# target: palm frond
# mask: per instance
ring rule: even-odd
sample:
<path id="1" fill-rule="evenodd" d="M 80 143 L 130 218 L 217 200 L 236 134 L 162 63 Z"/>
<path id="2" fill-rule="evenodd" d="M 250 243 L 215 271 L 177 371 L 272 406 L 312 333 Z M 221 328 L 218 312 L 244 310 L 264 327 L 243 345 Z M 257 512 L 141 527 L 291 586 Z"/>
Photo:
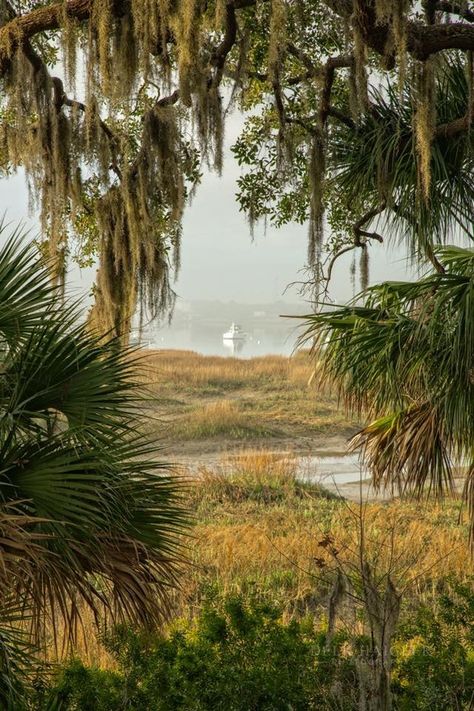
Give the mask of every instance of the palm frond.
<path id="1" fill-rule="evenodd" d="M 170 591 L 179 584 L 189 517 L 183 505 L 181 481 L 160 461 L 160 445 L 142 433 L 137 356 L 114 340 L 106 342 L 86 329 L 74 304 L 62 306 L 50 284 L 48 270 L 41 264 L 32 246 L 25 246 L 16 234 L 0 252 L 0 335 L 7 346 L 1 351 L 0 394 L 0 562 L 1 600 L 14 599 L 30 615 L 33 637 L 38 641 L 55 632 L 60 621 L 65 623 L 66 633 L 72 641 L 85 610 L 149 626 L 164 620 L 169 610 Z"/>
<path id="2" fill-rule="evenodd" d="M 438 495 L 453 488 L 453 466 L 474 461 L 474 250 L 448 246 L 436 252 L 445 265 L 445 274 L 431 273 L 416 282 L 389 282 L 370 288 L 365 292 L 363 305 L 359 305 L 360 297 L 347 306 L 305 317 L 306 329 L 301 340 L 311 339 L 314 357 L 318 359 L 320 375 L 335 384 L 350 410 L 369 417 L 371 421 L 354 440 L 353 445 L 361 448 L 376 485 L 388 485 L 417 494 L 433 491 Z"/>
<path id="3" fill-rule="evenodd" d="M 372 89 L 371 109 L 355 129 L 335 128 L 331 143 L 332 184 L 336 193 L 351 212 L 366 214 L 368 205 L 376 208 L 383 200 L 388 205 L 382 216 L 380 229 L 410 244 L 413 255 L 425 257 L 427 248 L 437 244 L 444 244 L 451 234 L 458 232 L 474 240 L 472 228 L 472 206 L 474 198 L 474 134 L 470 131 L 448 136 L 436 135 L 431 145 L 431 186 L 428 201 L 420 196 L 416 149 L 413 137 L 413 113 L 416 103 L 411 85 L 407 81 L 401 94 L 398 86 L 390 83 L 381 89 Z M 447 123 L 467 115 L 470 94 L 464 67 L 458 56 L 453 53 L 449 61 L 444 61 L 438 73 L 439 95 L 442 99 L 437 106 L 437 124 Z"/>
<path id="4" fill-rule="evenodd" d="M 39 259 L 33 246 L 26 240 L 27 236 L 21 228 L 17 228 L 9 235 L 1 249 L 0 270 L 0 336 L 11 345 L 15 344 L 19 338 L 23 338 L 45 318 L 45 314 L 51 307 L 57 289 L 53 286 L 47 266 Z M 4 234 L 6 227 L 5 221 L 0 221 L 0 238 Z"/>
<path id="5" fill-rule="evenodd" d="M 6 711 L 27 711 L 27 705 L 26 701 L 32 678 L 37 672 L 40 666 L 36 658 L 37 650 L 31 640 L 25 625 L 27 615 L 21 602 L 13 595 L 2 595 L 0 607 L 0 707 Z"/>

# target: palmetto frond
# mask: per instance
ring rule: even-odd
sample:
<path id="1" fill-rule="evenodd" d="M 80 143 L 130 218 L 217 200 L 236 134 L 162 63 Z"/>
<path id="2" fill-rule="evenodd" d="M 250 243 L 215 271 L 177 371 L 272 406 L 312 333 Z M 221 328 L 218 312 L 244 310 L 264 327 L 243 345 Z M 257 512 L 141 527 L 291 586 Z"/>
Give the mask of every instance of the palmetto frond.
<path id="1" fill-rule="evenodd" d="M 373 421 L 357 435 L 352 444 L 361 448 L 377 485 L 393 485 L 418 494 L 431 490 L 439 494 L 453 487 L 453 469 L 458 465 L 472 467 L 474 460 L 474 249 L 444 247 L 436 252 L 445 266 L 445 274 L 431 274 L 416 282 L 389 282 L 370 288 L 365 292 L 363 306 L 356 302 L 335 310 L 306 317 L 306 331 L 302 339 L 313 339 L 313 351 L 319 360 L 322 375 L 333 382 L 351 410 L 368 414 Z"/>
<path id="2" fill-rule="evenodd" d="M 417 100 L 411 83 L 406 82 L 401 93 L 398 86 L 389 83 L 381 89 L 373 89 L 371 99 L 371 109 L 357 126 L 353 128 L 335 128 L 331 148 L 332 179 L 337 196 L 349 210 L 361 216 L 367 212 L 367 206 L 378 207 L 382 202 L 387 205 L 382 218 L 390 235 L 398 235 L 404 242 L 408 239 L 415 254 L 424 256 L 428 245 L 445 243 L 449 235 L 458 230 L 472 236 L 472 206 L 474 198 L 474 133 L 469 131 L 446 136 L 441 130 L 434 136 L 431 147 L 431 172 L 430 193 L 426 201 L 420 194 L 413 124 Z M 465 70 L 459 59 L 454 53 L 438 73 L 438 95 L 443 99 L 437 103 L 436 124 L 441 126 L 467 114 L 470 95 Z"/>
<path id="3" fill-rule="evenodd" d="M 2 595 L 0 607 L 0 707 L 5 711 L 27 711 L 28 706 L 25 702 L 26 691 L 30 686 L 30 681 L 38 666 L 35 656 L 36 650 L 25 627 L 26 616 L 24 607 L 14 595 Z"/>
<path id="4" fill-rule="evenodd" d="M 85 329 L 74 306 L 61 306 L 49 284 L 48 269 L 40 265 L 33 247 L 24 245 L 15 235 L 0 252 L 0 338 L 2 342 L 0 380 L 0 575 L 3 599 L 12 595 L 31 615 L 32 630 L 39 636 L 47 625 L 51 634 L 61 617 L 72 637 L 84 608 L 147 625 L 158 623 L 167 614 L 169 591 L 179 583 L 179 572 L 183 559 L 183 537 L 189 520 L 182 504 L 181 484 L 159 460 L 159 447 L 142 433 L 136 355 L 113 340 L 106 343 Z"/>

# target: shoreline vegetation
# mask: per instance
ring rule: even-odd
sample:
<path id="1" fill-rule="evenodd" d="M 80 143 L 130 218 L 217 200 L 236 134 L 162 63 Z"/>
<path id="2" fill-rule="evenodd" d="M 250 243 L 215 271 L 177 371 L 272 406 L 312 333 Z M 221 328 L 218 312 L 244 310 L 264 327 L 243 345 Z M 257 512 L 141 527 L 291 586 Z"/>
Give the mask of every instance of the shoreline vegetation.
<path id="1" fill-rule="evenodd" d="M 289 450 L 296 455 L 310 454 L 320 450 L 344 454 L 348 439 L 357 431 L 357 422 L 346 416 L 336 397 L 327 389 L 317 389 L 314 380 L 314 365 L 307 351 L 300 351 L 291 357 L 272 355 L 247 359 L 203 355 L 190 351 L 146 351 L 143 357 L 143 378 L 147 396 L 147 406 L 144 416 L 147 427 L 159 431 L 167 451 L 172 458 L 216 454 L 244 449 Z"/>
<path id="2" fill-rule="evenodd" d="M 394 709 L 468 709 L 474 692 L 474 600 L 468 532 L 460 499 L 434 500 L 349 501 L 317 484 L 299 480 L 296 457 L 281 456 L 281 448 L 292 425 L 298 431 L 299 454 L 315 448 L 342 446 L 356 424 L 345 419 L 330 393 L 318 394 L 312 382 L 309 355 L 301 352 L 293 360 L 272 356 L 247 361 L 205 357 L 191 352 L 145 353 L 144 358 L 149 412 L 143 414 L 147 427 L 164 426 L 163 439 L 171 442 L 168 455 L 203 458 L 186 478 L 183 497 L 195 520 L 187 547 L 190 564 L 182 570 L 181 590 L 175 595 L 172 618 L 164 630 L 151 636 L 126 627 L 96 635 L 93 620 L 88 621 L 74 653 L 56 678 L 57 687 L 71 702 L 65 708 L 113 710 L 126 692 L 132 709 L 177 711 L 319 709 L 359 709 L 360 693 L 381 693 L 373 688 L 375 672 L 386 674 L 394 694 Z M 384 610 L 384 627 L 390 656 L 381 672 L 371 604 Z M 289 404 L 284 416 L 276 403 L 288 396 Z"/>
<path id="3" fill-rule="evenodd" d="M 3 180 L 14 179 L 4 197 L 19 208 L 18 178 L 26 187 L 34 232 L 0 222 L 0 410 L 0 711 L 474 711 L 474 100 L 474 0 L 323 0 L 130 1 L 85 0 L 6 2 L 0 17 L 0 169 Z M 220 340 L 217 299 L 240 321 L 240 298 L 253 316 L 241 320 L 256 338 L 255 352 L 275 341 L 266 330 L 276 314 L 278 293 L 286 300 L 292 293 L 306 313 L 278 323 L 312 350 L 244 359 L 204 356 L 192 351 L 134 349 L 132 327 L 138 318 L 141 339 L 183 306 L 183 331 L 204 343 L 213 331 Z M 246 253 L 238 234 L 246 223 L 248 233 L 283 229 L 282 238 Z M 181 291 L 215 299 L 204 319 L 175 292 L 178 274 Z M 95 272 L 86 304 L 69 290 L 79 268 Z M 256 292 L 274 300 L 268 309 L 247 303 Z M 305 256 L 300 253 L 300 229 L 307 231 Z M 202 189 L 202 202 L 189 212 L 194 194 Z M 230 156 L 235 168 L 218 184 Z M 172 345 L 174 337 L 159 333 L 157 343 Z"/>

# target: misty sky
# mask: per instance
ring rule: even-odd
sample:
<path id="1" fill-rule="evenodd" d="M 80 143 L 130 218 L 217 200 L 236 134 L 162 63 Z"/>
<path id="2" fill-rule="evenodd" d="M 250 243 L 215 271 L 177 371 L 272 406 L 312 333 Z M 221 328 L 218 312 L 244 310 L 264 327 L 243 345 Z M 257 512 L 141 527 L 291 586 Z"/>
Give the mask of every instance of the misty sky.
<path id="1" fill-rule="evenodd" d="M 183 227 L 182 258 L 181 270 L 175 287 L 179 297 L 187 301 L 199 299 L 259 303 L 271 302 L 280 299 L 293 302 L 298 300 L 297 288 L 293 288 L 284 293 L 287 285 L 302 278 L 301 269 L 305 263 L 307 244 L 307 226 L 291 225 L 280 229 L 257 227 L 252 241 L 246 220 L 235 202 L 236 180 L 239 174 L 239 169 L 227 147 L 222 178 L 206 173 L 191 206 L 186 210 Z M 9 221 L 25 220 L 34 234 L 38 232 L 37 219 L 28 215 L 28 196 L 23 176 L 19 175 L 0 181 L 1 199 L 0 211 L 5 212 Z M 370 250 L 372 282 L 384 279 L 404 279 L 410 274 L 403 251 L 376 244 Z M 332 296 L 338 303 L 352 297 L 353 290 L 349 276 L 349 266 L 353 256 L 347 255 L 340 260 L 333 273 Z M 88 292 L 96 269 L 80 271 L 76 268 L 71 271 L 71 287 Z M 227 123 L 226 145 L 230 147 L 242 124 L 241 117 L 232 116 Z"/>

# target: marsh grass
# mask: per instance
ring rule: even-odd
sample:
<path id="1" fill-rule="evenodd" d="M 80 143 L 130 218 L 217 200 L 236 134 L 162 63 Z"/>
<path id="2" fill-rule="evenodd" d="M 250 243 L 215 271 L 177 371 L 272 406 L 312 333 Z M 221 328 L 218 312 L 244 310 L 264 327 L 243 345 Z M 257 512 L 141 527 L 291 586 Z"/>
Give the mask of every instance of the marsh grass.
<path id="1" fill-rule="evenodd" d="M 174 438 L 188 440 L 210 439 L 222 436 L 232 440 L 241 440 L 276 436 L 276 430 L 261 424 L 258 417 L 246 414 L 238 402 L 223 400 L 207 404 L 184 415 L 172 423 L 170 430 L 170 436 Z"/>
<path id="2" fill-rule="evenodd" d="M 283 455 L 262 450 L 248 450 L 235 455 L 224 455 L 214 468 L 203 466 L 198 469 L 198 479 L 192 490 L 192 502 L 193 508 L 197 506 L 202 517 L 205 509 L 212 510 L 213 506 L 222 504 L 237 505 L 247 502 L 253 502 L 264 505 L 271 505 L 285 502 L 289 505 L 292 500 L 307 497 L 316 497 L 335 498 L 332 494 L 317 484 L 305 483 L 298 478 L 298 459 L 290 454 Z"/>
<path id="3" fill-rule="evenodd" d="M 148 393 L 149 427 L 162 430 L 164 424 L 166 438 L 174 444 L 180 443 L 181 450 L 187 443 L 226 440 L 236 445 L 262 444 L 270 437 L 272 441 L 298 439 L 302 448 L 314 445 L 314 437 L 338 436 L 345 439 L 356 431 L 356 423 L 348 419 L 329 390 L 317 389 L 313 378 L 314 366 L 306 352 L 299 352 L 292 357 L 270 356 L 246 360 L 202 355 L 188 351 L 148 351 L 143 356 L 143 380 Z"/>
<path id="4" fill-rule="evenodd" d="M 319 544 L 329 535 L 334 542 L 334 548 L 350 563 L 357 554 L 360 506 L 331 495 L 318 485 L 299 482 L 296 476 L 296 460 L 267 452 L 247 452 L 238 457 L 225 457 L 215 469 L 204 469 L 190 492 L 190 503 L 196 514 L 195 542 L 191 550 L 193 564 L 187 584 L 188 602 L 204 588 L 213 584 L 226 593 L 252 591 L 277 601 L 290 612 L 310 610 L 326 604 L 327 582 L 333 561 L 330 549 Z M 387 503 L 367 503 L 362 506 L 368 559 L 377 569 L 391 568 L 395 577 L 414 594 L 432 598 L 447 575 L 462 580 L 467 576 L 471 566 L 466 527 L 459 521 L 460 503 L 455 499 L 442 504 L 433 501 L 417 502 L 394 500 Z"/>
<path id="5" fill-rule="evenodd" d="M 235 455 L 226 455 L 214 466 L 201 468 L 188 486 L 186 495 L 189 507 L 195 517 L 193 536 L 189 544 L 189 565 L 183 574 L 181 589 L 175 600 L 175 616 L 191 617 L 198 613 L 204 599 L 240 593 L 272 602 L 283 610 L 285 620 L 310 614 L 317 620 L 324 619 L 334 571 L 334 549 L 346 565 L 353 565 L 358 553 L 359 506 L 328 493 L 319 485 L 299 481 L 297 475 L 297 459 L 289 454 L 281 455 L 260 450 L 248 450 Z M 434 501 L 416 502 L 394 500 L 387 503 L 368 503 L 363 506 L 366 554 L 375 570 L 382 571 L 390 568 L 398 586 L 404 591 L 405 615 L 421 601 L 434 607 L 450 576 L 461 582 L 469 577 L 472 566 L 467 540 L 467 529 L 460 519 L 460 502 L 454 499 L 441 504 Z M 75 655 L 103 668 L 114 668 L 114 661 L 101 645 L 92 617 L 86 621 Z M 54 659 L 54 650 L 50 650 L 50 659 Z M 330 536 L 331 546 L 324 545 Z"/>
<path id="6" fill-rule="evenodd" d="M 81 625 L 77 629 L 73 648 L 71 649 L 66 631 L 62 621 L 58 619 L 56 641 L 52 635 L 46 650 L 45 660 L 49 663 L 54 665 L 59 660 L 69 657 L 75 657 L 80 659 L 89 666 L 99 668 L 113 670 L 117 669 L 117 662 L 105 647 L 102 641 L 104 636 L 110 628 L 102 621 L 98 622 L 90 610 L 86 609 L 82 615 Z"/>
<path id="7" fill-rule="evenodd" d="M 265 385 L 273 387 L 279 386 L 284 387 L 287 382 L 306 387 L 314 369 L 306 352 L 301 352 L 290 358 L 282 356 L 268 356 L 245 359 L 215 356 L 205 356 L 192 351 L 164 350 L 162 351 L 151 351 L 146 354 L 146 376 L 151 383 L 155 382 L 159 384 L 174 383 L 188 387 L 200 388 L 204 387 L 228 390 Z"/>

